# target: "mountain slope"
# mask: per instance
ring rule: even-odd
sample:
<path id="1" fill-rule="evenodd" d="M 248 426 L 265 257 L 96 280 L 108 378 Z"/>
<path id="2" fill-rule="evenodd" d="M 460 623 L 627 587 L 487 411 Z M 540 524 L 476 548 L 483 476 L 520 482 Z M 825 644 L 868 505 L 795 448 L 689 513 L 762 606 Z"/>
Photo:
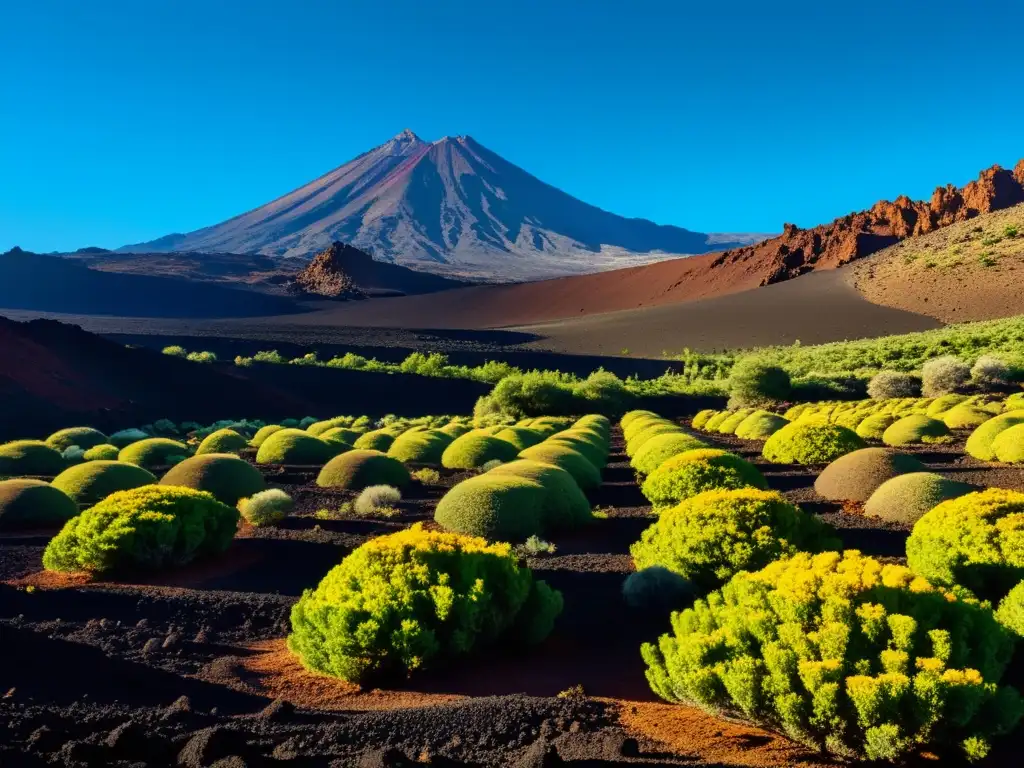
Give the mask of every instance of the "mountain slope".
<path id="1" fill-rule="evenodd" d="M 217 225 L 186 234 L 169 235 L 149 243 L 124 247 L 121 251 L 220 251 L 306 257 L 338 240 L 371 253 L 375 259 L 444 275 L 497 281 L 522 280 L 590 272 L 645 263 L 674 255 L 687 255 L 756 241 L 761 235 L 708 234 L 621 217 L 582 202 L 541 181 L 464 135 L 428 143 L 408 131 L 279 199 Z"/>

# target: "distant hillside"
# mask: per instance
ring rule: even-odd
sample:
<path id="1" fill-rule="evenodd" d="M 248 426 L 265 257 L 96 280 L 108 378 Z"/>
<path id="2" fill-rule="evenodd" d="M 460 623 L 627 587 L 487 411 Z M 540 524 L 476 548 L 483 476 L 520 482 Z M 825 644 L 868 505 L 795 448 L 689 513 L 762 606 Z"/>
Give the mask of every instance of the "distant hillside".
<path id="1" fill-rule="evenodd" d="M 283 197 L 218 225 L 119 249 L 132 252 L 179 251 L 226 252 L 308 257 L 338 240 L 369 252 L 374 259 L 451 277 L 490 281 L 533 280 L 560 275 L 590 273 L 757 241 L 765 235 L 709 234 L 618 216 L 585 203 L 541 181 L 464 135 L 428 143 L 406 130 L 394 138 Z"/>

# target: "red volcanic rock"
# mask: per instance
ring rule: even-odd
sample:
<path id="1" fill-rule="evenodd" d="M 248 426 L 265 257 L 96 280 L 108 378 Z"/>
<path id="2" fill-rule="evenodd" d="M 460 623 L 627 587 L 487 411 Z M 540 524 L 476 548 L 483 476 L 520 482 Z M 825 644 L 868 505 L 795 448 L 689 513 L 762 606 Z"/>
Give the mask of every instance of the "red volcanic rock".
<path id="1" fill-rule="evenodd" d="M 929 232 L 991 211 L 1003 209 L 1024 202 L 1024 159 L 1010 172 L 997 165 L 981 172 L 978 179 L 960 188 L 949 185 L 937 188 L 929 201 L 914 201 L 903 195 L 892 201 L 881 200 L 868 210 L 850 214 L 825 225 L 803 230 L 792 224 L 785 224 L 780 236 L 755 244 L 723 252 L 710 261 L 710 270 L 761 272 L 760 286 L 780 282 L 814 270 L 835 268 L 878 251 L 900 240 Z"/>
<path id="2" fill-rule="evenodd" d="M 351 246 L 336 241 L 326 249 L 316 255 L 308 266 L 297 274 L 290 290 L 295 293 L 308 294 L 343 300 L 364 298 L 364 295 L 347 272 L 345 266 L 347 260 L 371 259 L 368 255 Z"/>

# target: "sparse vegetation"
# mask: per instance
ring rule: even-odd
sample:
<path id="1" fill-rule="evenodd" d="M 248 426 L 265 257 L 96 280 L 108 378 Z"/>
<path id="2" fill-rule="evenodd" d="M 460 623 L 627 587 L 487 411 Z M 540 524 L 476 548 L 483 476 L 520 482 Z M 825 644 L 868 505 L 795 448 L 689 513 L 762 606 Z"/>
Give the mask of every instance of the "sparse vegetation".
<path id="1" fill-rule="evenodd" d="M 280 489 L 273 488 L 260 491 L 247 498 L 240 499 L 237 506 L 242 518 L 251 525 L 255 527 L 275 526 L 287 517 L 294 507 L 294 501 L 287 493 Z"/>

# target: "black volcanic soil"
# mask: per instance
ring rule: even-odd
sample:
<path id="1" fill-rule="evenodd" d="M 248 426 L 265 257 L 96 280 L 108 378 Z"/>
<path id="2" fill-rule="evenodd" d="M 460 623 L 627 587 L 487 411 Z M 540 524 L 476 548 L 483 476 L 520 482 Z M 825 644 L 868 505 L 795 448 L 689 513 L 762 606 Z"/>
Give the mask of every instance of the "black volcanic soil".
<path id="1" fill-rule="evenodd" d="M 620 599 L 621 582 L 632 569 L 628 548 L 652 519 L 621 450 L 618 432 L 611 462 L 590 501 L 609 513 L 587 530 L 553 538 L 557 552 L 527 559 L 534 572 L 564 593 L 566 608 L 551 637 L 537 649 L 496 648 L 476 658 L 415 677 L 407 686 L 366 691 L 304 670 L 284 647 L 290 604 L 352 549 L 372 537 L 431 517 L 436 500 L 466 473 L 445 472 L 438 486 L 413 485 L 402 500 L 400 518 L 345 521 L 316 514 L 319 509 L 333 510 L 350 495 L 312 486 L 314 468 L 293 467 L 267 471 L 268 482 L 295 495 L 297 510 L 279 529 L 243 528 L 225 556 L 133 582 L 94 582 L 41 572 L 41 556 L 52 530 L 0 535 L 0 658 L 17 662 L 0 665 L 0 765 L 38 765 L 221 765 L 413 765 L 583 765 L 819 766 L 826 762 L 780 737 L 657 700 L 646 686 L 638 645 L 667 629 L 663 621 L 643 620 Z M 758 461 L 771 486 L 835 524 L 846 545 L 891 559 L 901 558 L 907 531 L 846 512 L 813 494 L 814 468 L 768 466 L 757 459 L 759 445 L 717 436 L 714 441 Z M 976 483 L 1024 488 L 1024 472 L 962 458 L 959 444 L 914 451 L 935 470 Z M 1011 749 L 985 764 L 1014 765 Z"/>

